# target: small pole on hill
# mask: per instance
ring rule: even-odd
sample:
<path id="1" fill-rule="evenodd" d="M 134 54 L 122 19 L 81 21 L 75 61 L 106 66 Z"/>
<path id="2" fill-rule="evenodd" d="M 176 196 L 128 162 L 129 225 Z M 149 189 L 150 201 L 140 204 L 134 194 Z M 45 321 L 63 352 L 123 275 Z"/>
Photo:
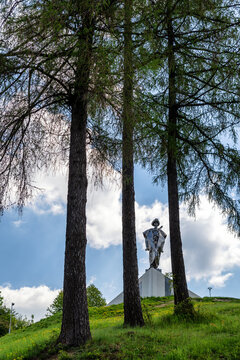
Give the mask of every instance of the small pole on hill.
<path id="1" fill-rule="evenodd" d="M 14 303 L 11 303 L 10 316 L 9 331 L 9 335 L 11 332 L 11 328 L 12 320 L 12 316 Z"/>
<path id="2" fill-rule="evenodd" d="M 209 293 L 209 297 L 211 297 L 211 293 L 212 287 L 208 287 Z"/>

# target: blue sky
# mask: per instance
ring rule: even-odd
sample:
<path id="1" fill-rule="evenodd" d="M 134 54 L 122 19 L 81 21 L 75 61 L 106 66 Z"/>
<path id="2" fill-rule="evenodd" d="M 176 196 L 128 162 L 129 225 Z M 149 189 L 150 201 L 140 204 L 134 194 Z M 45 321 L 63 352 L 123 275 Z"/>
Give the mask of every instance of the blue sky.
<path id="1" fill-rule="evenodd" d="M 46 191 L 34 195 L 31 203 L 27 205 L 21 217 L 13 210 L 7 211 L 1 219 L 0 289 L 8 306 L 13 301 L 17 312 L 28 317 L 33 313 L 37 320 L 46 314 L 46 309 L 62 287 L 65 239 L 66 177 L 61 172 L 55 175 L 37 174 L 36 181 Z M 208 295 L 208 285 L 213 288 L 212 295 L 240 297 L 239 279 L 240 275 L 240 240 L 228 232 L 225 222 L 218 210 L 213 208 L 203 196 L 201 206 L 195 219 L 189 217 L 185 208 L 181 204 L 181 224 L 186 270 L 189 288 L 201 296 Z M 86 266 L 87 270 L 87 284 L 93 283 L 100 289 L 107 301 L 111 300 L 122 291 L 122 259 L 121 236 L 121 190 L 117 180 L 113 183 L 105 180 L 103 188 L 94 189 L 90 181 L 88 199 L 88 241 Z M 144 250 L 144 241 L 142 232 L 151 226 L 152 219 L 158 217 L 164 230 L 168 235 L 168 214 L 166 190 L 152 184 L 151 176 L 137 166 L 135 174 L 136 210 L 136 223 L 139 267 L 139 276 L 148 268 L 148 254 Z M 165 272 L 171 271 L 169 243 L 168 236 L 160 263 L 160 268 Z"/>

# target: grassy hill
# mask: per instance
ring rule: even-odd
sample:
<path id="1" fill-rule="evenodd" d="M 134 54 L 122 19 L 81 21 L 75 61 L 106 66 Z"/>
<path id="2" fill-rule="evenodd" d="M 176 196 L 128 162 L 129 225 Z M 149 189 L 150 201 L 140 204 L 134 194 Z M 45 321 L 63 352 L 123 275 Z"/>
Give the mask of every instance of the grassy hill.
<path id="1" fill-rule="evenodd" d="M 84 346 L 80 348 L 64 349 L 60 346 L 54 345 L 60 331 L 61 313 L 45 319 L 22 330 L 19 330 L 0 338 L 0 360 L 48 359 L 54 360 L 79 359 L 107 359 L 111 360 L 118 359 L 163 359 L 168 360 L 205 359 L 220 360 L 240 359 L 240 300 L 228 298 L 216 298 L 212 299 L 206 298 L 194 301 L 197 314 L 195 322 L 180 319 L 173 315 L 173 298 L 147 298 L 142 301 L 144 314 L 147 325 L 142 328 L 123 328 L 123 304 L 99 308 L 90 308 L 90 322 L 93 339 Z"/>

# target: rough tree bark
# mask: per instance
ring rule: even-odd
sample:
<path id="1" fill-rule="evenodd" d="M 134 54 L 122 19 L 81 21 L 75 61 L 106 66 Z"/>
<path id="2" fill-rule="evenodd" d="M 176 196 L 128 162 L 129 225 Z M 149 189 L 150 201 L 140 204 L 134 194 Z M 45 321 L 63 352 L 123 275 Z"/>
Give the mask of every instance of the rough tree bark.
<path id="1" fill-rule="evenodd" d="M 133 75 L 132 52 L 132 40 L 131 36 L 132 28 L 131 20 L 132 12 L 132 0 L 125 0 L 125 17 L 124 40 L 124 78 L 123 101 L 123 109 L 122 162 L 122 226 L 123 248 L 123 272 L 124 294 L 124 324 L 132 326 L 144 325 L 142 313 L 138 279 L 137 249 L 136 246 L 135 221 L 135 204 L 134 181 L 133 139 L 134 125 L 132 109 L 133 93 Z"/>
<path id="2" fill-rule="evenodd" d="M 87 115 L 88 90 L 93 33 L 93 26 L 91 18 L 87 18 L 79 37 L 79 52 L 76 66 L 75 79 L 75 87 L 74 94 L 70 101 L 72 113 L 70 144 L 69 167 L 67 210 L 66 246 L 65 253 L 64 281 L 63 296 L 63 313 L 62 326 L 59 341 L 64 344 L 77 346 L 85 343 L 91 336 L 89 322 L 86 287 L 86 281 L 85 258 L 87 239 L 86 238 L 86 212 L 87 190 L 86 159 L 86 137 Z"/>
<path id="3" fill-rule="evenodd" d="M 168 3 L 167 23 L 168 41 L 168 58 L 169 80 L 169 104 L 168 127 L 168 159 L 167 166 L 168 188 L 169 212 L 170 239 L 171 255 L 173 279 L 174 294 L 175 312 L 178 312 L 190 314 L 193 312 L 193 307 L 189 299 L 185 271 L 180 228 L 179 207 L 178 185 L 177 172 L 177 119 L 178 115 L 176 93 L 176 69 L 174 53 L 174 35 L 171 16 L 171 0 Z M 181 308 L 175 307 L 181 303 L 182 304 Z"/>

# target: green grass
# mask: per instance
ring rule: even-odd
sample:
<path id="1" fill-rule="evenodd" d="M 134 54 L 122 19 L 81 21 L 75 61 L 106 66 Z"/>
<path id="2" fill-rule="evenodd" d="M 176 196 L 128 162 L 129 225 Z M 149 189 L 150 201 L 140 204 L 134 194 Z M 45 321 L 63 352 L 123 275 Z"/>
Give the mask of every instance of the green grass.
<path id="1" fill-rule="evenodd" d="M 56 348 L 54 345 L 60 330 L 61 314 L 40 321 L 23 330 L 19 330 L 0 338 L 0 360 L 27 359 L 40 359 L 44 357 L 49 360 L 52 353 L 58 352 L 54 359 L 62 360 L 67 359 L 77 360 L 84 359 L 125 359 L 129 360 L 134 359 L 183 360 L 187 359 L 212 360 L 223 360 L 240 359 L 240 300 L 222 298 L 212 299 L 206 298 L 194 301 L 194 305 L 197 313 L 195 321 L 189 321 L 173 316 L 173 305 L 172 298 L 150 298 L 142 300 L 144 316 L 147 321 L 147 325 L 141 328 L 123 328 L 123 305 L 114 305 L 110 307 L 94 308 L 89 308 L 92 339 L 84 347 L 71 349 Z"/>
<path id="2" fill-rule="evenodd" d="M 50 318 L 44 319 L 26 328 L 19 330 L 15 331 L 0 338 L 0 360 L 10 360 L 14 359 L 19 360 L 25 359 L 36 356 L 43 351 L 46 347 L 54 342 L 59 334 L 61 317 L 60 314 L 55 315 Z"/>

